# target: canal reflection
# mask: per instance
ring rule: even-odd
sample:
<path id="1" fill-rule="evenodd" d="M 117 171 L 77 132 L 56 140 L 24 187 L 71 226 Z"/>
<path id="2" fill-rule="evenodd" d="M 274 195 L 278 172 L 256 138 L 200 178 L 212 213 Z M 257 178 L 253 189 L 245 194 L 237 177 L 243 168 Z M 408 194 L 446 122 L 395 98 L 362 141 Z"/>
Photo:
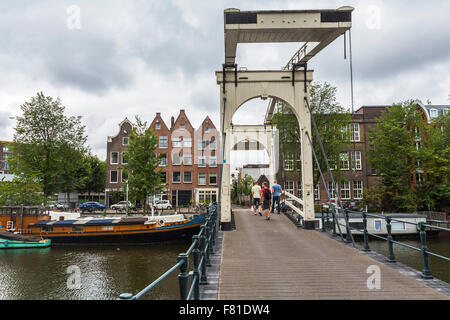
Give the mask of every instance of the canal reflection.
<path id="1" fill-rule="evenodd" d="M 4 250 L 0 251 L 0 299 L 17 300 L 34 300 L 47 299 L 56 300 L 60 299 L 69 300 L 117 299 L 120 294 L 126 292 L 135 294 L 161 275 L 176 263 L 178 254 L 186 251 L 189 245 L 185 243 L 169 244 L 160 243 L 148 245 L 124 245 L 80 246 L 68 245 L 39 249 L 28 249 Z M 177 271 L 156 288 L 145 298 L 150 299 L 178 299 Z M 75 290 L 77 282 L 72 281 L 77 274 L 73 270 L 79 270 L 80 288 Z"/>
<path id="2" fill-rule="evenodd" d="M 395 244 L 393 246 L 396 260 L 417 270 L 422 271 L 422 256 L 421 252 Z M 450 283 L 450 262 L 433 256 L 429 256 L 429 263 L 432 274 L 435 278 L 445 281 L 445 282 Z M 428 251 L 441 255 L 445 257 L 450 257 L 450 239 L 446 238 L 428 238 L 427 243 Z M 383 240 L 375 240 L 371 239 L 369 243 L 371 249 L 385 256 L 388 256 L 388 249 L 387 242 Z M 394 235 L 394 240 L 413 246 L 417 248 L 421 248 L 421 243 L 419 239 L 396 239 Z M 355 238 L 355 241 L 362 246 L 364 242 L 361 238 Z"/>

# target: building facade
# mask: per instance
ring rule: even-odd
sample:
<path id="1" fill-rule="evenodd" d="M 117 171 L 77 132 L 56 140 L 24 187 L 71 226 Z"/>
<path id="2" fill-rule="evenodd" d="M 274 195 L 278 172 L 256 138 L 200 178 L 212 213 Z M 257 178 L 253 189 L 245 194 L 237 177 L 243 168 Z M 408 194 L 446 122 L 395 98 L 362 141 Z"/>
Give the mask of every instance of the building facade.
<path id="1" fill-rule="evenodd" d="M 219 169 L 218 165 L 219 135 L 214 124 L 209 117 L 206 117 L 199 128 L 194 128 L 184 110 L 181 109 L 176 119 L 172 116 L 169 127 L 158 112 L 150 125 L 152 132 L 158 137 L 158 141 L 155 152 L 162 157 L 161 163 L 158 170 L 162 171 L 164 187 L 163 191 L 151 199 L 166 199 L 171 201 L 172 206 L 185 206 L 193 202 L 209 203 L 217 201 L 218 193 Z M 119 166 L 125 165 L 123 154 L 128 143 L 128 136 L 132 128 L 132 124 L 127 118 L 119 124 L 119 132 L 113 137 L 108 137 L 107 148 L 107 158 L 106 162 L 107 174 L 106 188 L 105 192 L 107 205 L 111 205 L 113 201 L 118 199 L 117 194 L 119 192 L 122 200 L 126 191 L 126 186 L 123 182 L 127 180 Z"/>
<path id="2" fill-rule="evenodd" d="M 3 179 L 6 181 L 10 181 L 13 177 L 9 163 L 7 161 L 8 157 L 12 157 L 12 151 L 11 151 L 9 146 L 10 142 L 8 141 L 0 141 L 0 159 L 1 163 L 0 174 L 0 180 Z"/>
<path id="3" fill-rule="evenodd" d="M 368 132 L 376 126 L 377 119 L 391 106 L 381 105 L 379 106 L 362 106 L 352 114 L 351 122 L 348 127 L 350 131 L 350 142 L 340 154 L 340 161 L 339 165 L 341 172 L 344 181 L 339 182 L 335 181 L 337 185 L 333 185 L 332 180 L 328 173 L 324 171 L 325 187 L 320 179 L 314 190 L 314 196 L 316 204 L 328 201 L 327 191 L 333 199 L 339 191 L 342 201 L 362 200 L 364 190 L 381 183 L 381 177 L 378 171 L 371 167 L 367 154 L 369 147 L 369 143 Z M 299 164 L 300 159 L 299 154 L 292 153 L 284 157 L 280 155 L 279 171 L 277 174 L 277 180 L 283 186 L 285 190 L 301 198 L 301 174 Z M 416 101 L 416 106 L 419 112 L 423 113 L 424 120 L 430 123 L 432 119 L 443 114 L 447 114 L 450 106 L 446 105 L 423 105 L 420 101 Z M 421 174 L 420 170 L 414 170 L 411 174 L 411 185 L 413 186 L 423 178 L 423 171 Z"/>

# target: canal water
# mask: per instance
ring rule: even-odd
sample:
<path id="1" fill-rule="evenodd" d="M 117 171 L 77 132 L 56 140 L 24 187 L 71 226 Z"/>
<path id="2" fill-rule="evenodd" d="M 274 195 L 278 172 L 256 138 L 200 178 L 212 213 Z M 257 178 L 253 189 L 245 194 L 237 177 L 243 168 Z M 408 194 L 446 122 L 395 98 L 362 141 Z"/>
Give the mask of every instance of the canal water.
<path id="1" fill-rule="evenodd" d="M 191 243 L 160 243 L 144 245 L 114 245 L 84 246 L 78 245 L 64 246 L 56 245 L 49 248 L 39 249 L 0 250 L 0 299 L 17 300 L 61 299 L 70 300 L 117 299 L 120 294 L 126 292 L 135 294 L 160 276 L 176 263 L 178 254 L 186 251 Z M 146 299 L 178 299 L 178 292 L 177 271 L 176 271 L 149 293 Z"/>
<path id="2" fill-rule="evenodd" d="M 422 271 L 423 263 L 421 252 L 395 244 L 393 246 L 394 253 L 396 260 L 417 270 Z M 433 256 L 429 256 L 429 265 L 433 276 L 450 284 L 450 262 Z M 450 238 L 428 238 L 427 243 L 428 251 L 441 255 L 448 258 L 450 257 Z M 370 249 L 379 253 L 387 257 L 388 253 L 388 247 L 386 241 L 378 239 L 370 240 L 369 243 Z M 394 241 L 401 242 L 420 249 L 421 245 L 420 239 L 396 239 L 394 235 Z M 355 238 L 355 242 L 363 247 L 364 241 L 360 238 Z"/>
<path id="3" fill-rule="evenodd" d="M 165 272 L 176 263 L 178 254 L 186 251 L 191 243 L 159 243 L 144 245 L 105 245 L 95 246 L 67 245 L 41 249 L 0 250 L 0 299 L 19 300 L 27 299 L 76 300 L 101 300 L 116 299 L 122 293 L 126 292 L 135 294 L 141 290 Z M 179 299 L 178 289 L 177 271 L 176 271 L 147 295 L 145 299 Z M 394 252 L 397 260 L 418 270 L 422 270 L 422 258 L 420 253 L 394 244 Z M 430 257 L 430 265 L 433 275 L 437 278 L 450 283 L 450 262 L 445 261 L 434 257 Z M 428 250 L 450 258 L 450 239 L 428 239 Z M 370 248 L 386 256 L 388 251 L 386 241 L 370 240 Z M 420 241 L 416 239 L 398 239 L 408 244 L 420 248 Z M 357 243 L 362 245 L 362 239 L 355 239 Z M 79 282 L 73 278 L 79 274 Z"/>

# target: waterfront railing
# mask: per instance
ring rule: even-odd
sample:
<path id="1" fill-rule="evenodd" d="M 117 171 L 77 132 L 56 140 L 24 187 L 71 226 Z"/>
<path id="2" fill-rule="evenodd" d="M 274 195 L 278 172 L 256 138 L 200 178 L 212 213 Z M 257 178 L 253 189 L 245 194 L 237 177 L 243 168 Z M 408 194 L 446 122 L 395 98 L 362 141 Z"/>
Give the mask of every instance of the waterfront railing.
<path id="1" fill-rule="evenodd" d="M 199 234 L 192 236 L 192 243 L 186 252 L 179 254 L 177 258 L 177 262 L 167 271 L 154 281 L 135 295 L 128 293 L 123 293 L 119 296 L 119 300 L 138 300 L 143 298 L 170 275 L 178 270 L 179 296 L 181 300 L 200 300 L 200 285 L 208 284 L 207 271 L 207 267 L 211 267 L 210 256 L 214 251 L 218 232 L 220 217 L 220 204 L 216 203 L 208 206 L 205 222 L 200 228 Z M 189 267 L 189 261 L 192 256 L 193 266 L 192 271 L 188 271 Z"/>
<path id="2" fill-rule="evenodd" d="M 425 279 L 431 279 L 433 278 L 429 264 L 429 257 L 430 255 L 449 262 L 450 258 L 435 253 L 428 250 L 426 230 L 434 230 L 450 232 L 450 229 L 434 225 L 424 222 L 413 222 L 395 218 L 391 215 L 380 215 L 339 208 L 336 204 L 332 203 L 326 206 L 321 205 L 321 228 L 323 232 L 331 232 L 334 237 L 337 237 L 336 226 L 339 230 L 339 234 L 343 242 L 355 244 L 352 231 L 357 231 L 363 234 L 364 240 L 363 251 L 367 252 L 371 251 L 369 244 L 369 237 L 372 237 L 387 241 L 388 251 L 387 261 L 391 263 L 397 263 L 394 252 L 394 244 L 420 252 L 422 255 L 422 263 L 423 267 L 421 276 Z M 392 236 L 392 221 L 415 225 L 420 236 L 421 244 L 421 249 L 402 242 L 394 240 Z M 386 221 L 387 236 L 385 237 L 367 231 L 367 217 L 382 219 Z M 363 220 L 363 229 L 352 227 L 349 222 L 349 213 L 356 213 L 361 215 Z M 341 209 L 345 224 L 339 223 L 339 211 Z M 345 239 L 342 234 L 340 227 L 345 227 L 346 232 Z"/>

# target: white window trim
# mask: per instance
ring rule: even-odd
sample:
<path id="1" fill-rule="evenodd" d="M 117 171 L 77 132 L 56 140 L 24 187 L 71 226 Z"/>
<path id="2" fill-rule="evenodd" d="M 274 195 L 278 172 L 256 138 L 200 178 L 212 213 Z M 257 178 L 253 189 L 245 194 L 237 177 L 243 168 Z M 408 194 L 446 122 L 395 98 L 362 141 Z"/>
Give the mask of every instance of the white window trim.
<path id="1" fill-rule="evenodd" d="M 208 179 L 209 185 L 217 185 L 218 180 L 217 177 L 217 173 L 209 173 L 208 175 Z M 211 183 L 211 175 L 215 175 L 216 177 L 216 181 L 215 183 Z"/>
<path id="2" fill-rule="evenodd" d="M 183 161 L 182 162 L 182 157 L 178 152 L 179 160 L 180 162 L 179 163 L 175 163 L 174 161 L 174 157 L 177 153 L 172 153 L 172 157 L 171 162 L 172 160 L 172 165 L 178 166 L 182 165 Z"/>
<path id="3" fill-rule="evenodd" d="M 207 156 L 198 156 L 198 167 L 205 167 L 207 166 L 206 157 Z M 204 159 L 204 165 L 201 165 L 201 163 L 200 158 Z"/>
<path id="4" fill-rule="evenodd" d="M 169 137 L 166 135 L 162 135 L 158 137 L 158 145 L 160 149 L 167 149 L 169 145 Z M 167 140 L 167 146 L 161 146 L 161 137 L 165 137 L 167 138 L 166 142 Z"/>
<path id="5" fill-rule="evenodd" d="M 110 152 L 110 164 L 119 164 L 119 154 L 121 153 L 114 151 L 112 152 Z M 117 153 L 117 162 L 113 163 L 115 162 L 111 162 L 113 161 L 113 157 L 112 155 L 113 153 Z"/>
<path id="6" fill-rule="evenodd" d="M 207 174 L 205 173 L 198 173 L 198 185 L 203 185 L 201 186 L 206 185 L 207 185 Z M 205 175 L 205 182 L 204 184 L 200 183 L 200 175 L 203 174 Z"/>
<path id="7" fill-rule="evenodd" d="M 125 146 L 129 144 L 127 143 L 127 144 L 124 143 L 125 139 L 128 139 L 128 142 L 129 142 L 129 137 L 122 137 L 122 145 Z"/>
<path id="8" fill-rule="evenodd" d="M 119 183 L 119 177 L 118 170 L 110 170 L 110 183 Z M 115 171 L 116 173 L 116 175 L 117 181 L 113 182 L 115 181 L 112 181 L 112 172 Z"/>
<path id="9" fill-rule="evenodd" d="M 210 156 L 209 159 L 209 164 L 208 162 L 209 167 L 217 167 L 217 156 Z M 211 158 L 215 159 L 215 164 L 213 165 L 211 165 Z"/>
<path id="10" fill-rule="evenodd" d="M 351 198 L 351 192 L 350 181 L 344 182 L 343 180 L 340 185 L 340 191 L 341 199 L 346 200 L 352 199 Z M 344 195 L 343 191 L 349 192 L 348 193 L 348 197 L 344 197 Z M 342 184 L 347 184 L 347 187 L 345 188 L 343 188 Z"/>
<path id="11" fill-rule="evenodd" d="M 183 183 L 191 183 L 191 184 L 193 183 L 193 179 L 192 178 L 193 174 L 192 174 L 194 172 L 188 171 L 184 172 L 183 173 Z M 187 181 L 185 180 L 185 176 L 184 174 L 186 173 L 189 172 L 191 173 L 191 181 Z"/>
<path id="12" fill-rule="evenodd" d="M 350 141 L 353 142 L 360 142 L 360 128 L 359 123 L 355 122 L 353 122 L 350 124 L 351 130 Z M 357 139 L 354 139 L 355 133 L 357 133 Z M 358 130 L 354 130 L 355 126 L 357 129 Z"/>
<path id="13" fill-rule="evenodd" d="M 352 196 L 353 194 L 353 199 L 362 199 L 363 197 L 363 189 L 364 191 L 363 181 L 361 180 L 354 180 L 352 184 L 353 188 L 352 193 L 353 191 Z M 360 190 L 361 190 L 361 195 L 360 197 L 356 197 L 355 194 L 355 190 Z M 357 189 L 355 187 L 356 182 L 361 182 L 361 188 L 357 188 Z"/>
<path id="14" fill-rule="evenodd" d="M 172 183 L 179 184 L 182 182 L 181 173 L 181 171 L 173 171 L 172 174 Z M 177 172 L 180 174 L 180 181 L 174 181 L 174 175 L 175 177 L 174 173 Z"/>

